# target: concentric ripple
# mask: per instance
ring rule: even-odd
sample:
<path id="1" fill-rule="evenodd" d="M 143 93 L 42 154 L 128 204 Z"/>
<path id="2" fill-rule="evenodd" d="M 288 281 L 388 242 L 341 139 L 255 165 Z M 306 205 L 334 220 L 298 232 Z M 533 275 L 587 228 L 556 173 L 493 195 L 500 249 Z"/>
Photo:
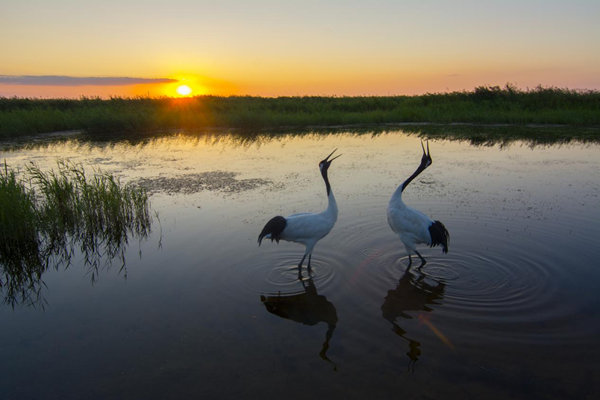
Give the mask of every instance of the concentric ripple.
<path id="1" fill-rule="evenodd" d="M 442 298 L 436 302 L 443 305 L 444 315 L 452 320 L 454 326 L 475 326 L 480 337 L 483 330 L 492 335 L 496 333 L 514 341 L 529 343 L 548 341 L 574 340 L 583 337 L 590 337 L 595 328 L 590 324 L 573 329 L 575 324 L 583 324 L 574 318 L 590 301 L 589 296 L 577 296 L 578 277 L 573 276 L 565 266 L 570 264 L 568 245 L 556 242 L 552 237 L 553 231 L 545 229 L 543 224 L 526 226 L 518 219 L 509 221 L 481 213 L 475 221 L 457 217 L 444 221 L 451 231 L 450 253 L 442 254 L 441 249 L 422 246 L 419 250 L 428 262 L 419 270 L 420 259 L 414 255 L 410 272 L 415 283 L 421 276 L 429 286 L 443 283 L 445 287 Z M 386 225 L 372 228 L 371 236 L 380 238 L 378 247 L 373 246 L 374 242 L 365 243 L 356 262 L 354 285 L 361 288 L 376 303 L 397 286 L 398 282 L 407 271 L 409 261 L 400 239 L 388 236 Z M 345 246 L 359 246 L 364 237 L 346 241 Z"/>
<path id="2" fill-rule="evenodd" d="M 337 253 L 331 249 L 322 248 L 312 257 L 310 270 L 307 269 L 307 259 L 299 272 L 298 264 L 302 256 L 302 246 L 289 246 L 285 248 L 281 246 L 277 249 L 266 251 L 264 257 L 243 272 L 243 285 L 246 291 L 254 293 L 266 294 L 273 293 L 293 293 L 303 288 L 300 281 L 310 279 L 319 290 L 326 288 L 333 283 L 337 276 L 336 257 Z"/>

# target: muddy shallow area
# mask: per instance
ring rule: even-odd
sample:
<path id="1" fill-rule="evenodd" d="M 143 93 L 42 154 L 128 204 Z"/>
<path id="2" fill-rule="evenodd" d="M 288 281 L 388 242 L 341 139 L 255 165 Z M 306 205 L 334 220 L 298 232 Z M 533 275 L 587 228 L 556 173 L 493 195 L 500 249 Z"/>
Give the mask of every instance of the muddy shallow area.
<path id="1" fill-rule="evenodd" d="M 587 143 L 543 144 L 517 141 L 474 146 L 470 141 L 430 140 L 433 163 L 403 193 L 405 203 L 444 223 L 451 235 L 449 254 L 423 245 L 418 249 L 428 261 L 420 273 L 408 267 L 405 248 L 387 224 L 386 206 L 394 189 L 416 170 L 421 156 L 420 138 L 398 130 L 374 135 L 352 133 L 259 136 L 256 140 L 243 141 L 238 136 L 174 134 L 134 141 L 93 141 L 71 138 L 2 150 L 2 159 L 15 168 L 30 162 L 51 169 L 59 157 L 114 173 L 125 182 L 142 185 L 151 193 L 152 208 L 160 215 L 160 226 L 146 241 L 129 243 L 125 278 L 118 268 L 102 270 L 92 286 L 76 253 L 71 267 L 42 274 L 47 309 L 0 307 L 0 390 L 3 399 L 250 397 L 271 398 L 466 398 L 594 398 L 599 394 L 600 366 L 600 299 L 597 295 L 600 224 L 600 145 Z M 313 271 L 298 278 L 297 265 L 304 251 L 301 245 L 286 242 L 257 244 L 257 235 L 272 216 L 322 210 L 327 206 L 326 191 L 317 163 L 337 147 L 342 156 L 331 165 L 329 177 L 340 213 L 332 232 L 317 244 L 312 259 Z"/>

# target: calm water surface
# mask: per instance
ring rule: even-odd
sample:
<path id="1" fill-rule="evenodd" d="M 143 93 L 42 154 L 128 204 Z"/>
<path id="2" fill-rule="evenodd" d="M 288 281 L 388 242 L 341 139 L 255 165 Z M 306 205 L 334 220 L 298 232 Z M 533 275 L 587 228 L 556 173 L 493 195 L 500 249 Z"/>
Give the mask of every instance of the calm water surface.
<path id="1" fill-rule="evenodd" d="M 536 147 L 520 142 L 501 146 L 475 147 L 465 142 L 431 141 L 433 164 L 405 190 L 404 201 L 444 223 L 451 235 L 449 254 L 422 246 L 420 250 L 428 262 L 421 272 L 408 270 L 404 247 L 386 223 L 386 205 L 394 189 L 417 168 L 421 154 L 419 138 L 398 132 L 376 135 L 286 135 L 243 142 L 231 136 L 169 135 L 132 142 L 92 142 L 75 138 L 4 150 L 0 154 L 13 168 L 32 162 L 49 169 L 60 157 L 115 173 L 125 181 L 181 178 L 182 190 L 155 191 L 151 203 L 161 218 L 148 241 L 129 243 L 126 279 L 117 267 L 104 269 L 94 285 L 77 255 L 71 267 L 43 274 L 45 307 L 0 307 L 0 394 L 1 399 L 166 398 L 388 398 L 596 398 L 600 392 L 600 245 L 600 145 L 576 144 Z M 259 232 L 270 217 L 326 208 L 325 188 L 316 164 L 336 147 L 343 155 L 330 167 L 329 176 L 340 210 L 337 224 L 329 235 L 318 243 L 313 256 L 313 272 L 298 280 L 296 268 L 304 248 L 294 243 L 255 243 Z M 227 180 L 200 191 L 186 190 L 186 184 L 231 171 L 240 185 Z"/>

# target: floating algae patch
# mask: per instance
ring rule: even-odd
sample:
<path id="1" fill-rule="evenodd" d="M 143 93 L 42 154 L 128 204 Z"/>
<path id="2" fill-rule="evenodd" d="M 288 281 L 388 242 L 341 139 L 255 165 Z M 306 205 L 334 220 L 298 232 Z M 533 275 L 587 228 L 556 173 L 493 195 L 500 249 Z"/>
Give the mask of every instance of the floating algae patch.
<path id="1" fill-rule="evenodd" d="M 257 178 L 251 179 L 235 179 L 239 173 L 222 171 L 212 171 L 209 172 L 189 174 L 171 177 L 141 178 L 136 182 L 138 186 L 150 193 L 164 192 L 170 194 L 191 194 L 203 191 L 219 191 L 227 193 L 237 193 L 257 188 L 264 185 L 272 184 L 271 181 Z"/>

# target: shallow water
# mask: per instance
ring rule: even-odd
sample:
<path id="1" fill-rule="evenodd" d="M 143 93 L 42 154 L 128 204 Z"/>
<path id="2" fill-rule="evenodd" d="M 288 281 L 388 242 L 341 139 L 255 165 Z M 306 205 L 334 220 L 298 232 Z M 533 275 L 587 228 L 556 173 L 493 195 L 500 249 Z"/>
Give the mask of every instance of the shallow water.
<path id="1" fill-rule="evenodd" d="M 155 191 L 151 201 L 160 218 L 160 226 L 147 241 L 129 243 L 126 280 L 117 267 L 104 270 L 93 286 L 82 264 L 44 273 L 46 309 L 2 306 L 0 313 L 0 390 L 3 399 L 128 398 L 296 398 L 332 396 L 350 398 L 575 398 L 596 397 L 600 392 L 600 298 L 597 289 L 600 278 L 598 237 L 600 233 L 600 145 L 592 144 L 532 146 L 523 142 L 478 148 L 465 142 L 430 141 L 433 164 L 404 191 L 404 202 L 443 222 L 451 234 L 449 254 L 422 246 L 420 252 L 428 261 L 421 271 L 407 270 L 408 260 L 403 246 L 386 222 L 386 205 L 394 189 L 417 168 L 421 154 L 419 139 L 396 131 L 384 134 L 285 135 L 244 142 L 227 135 L 167 135 L 135 141 L 90 141 L 74 138 L 3 150 L 1 155 L 13 168 L 32 161 L 47 169 L 60 157 L 115 173 L 127 182 L 175 178 L 182 190 Z M 285 242 L 256 244 L 257 235 L 271 216 L 321 210 L 326 206 L 325 188 L 316 164 L 336 147 L 343 155 L 330 167 L 329 176 L 340 210 L 337 224 L 329 235 L 318 243 L 313 256 L 313 271 L 299 280 L 296 267 L 304 251 L 301 245 Z M 209 186 L 196 185 L 199 176 L 216 180 Z"/>

